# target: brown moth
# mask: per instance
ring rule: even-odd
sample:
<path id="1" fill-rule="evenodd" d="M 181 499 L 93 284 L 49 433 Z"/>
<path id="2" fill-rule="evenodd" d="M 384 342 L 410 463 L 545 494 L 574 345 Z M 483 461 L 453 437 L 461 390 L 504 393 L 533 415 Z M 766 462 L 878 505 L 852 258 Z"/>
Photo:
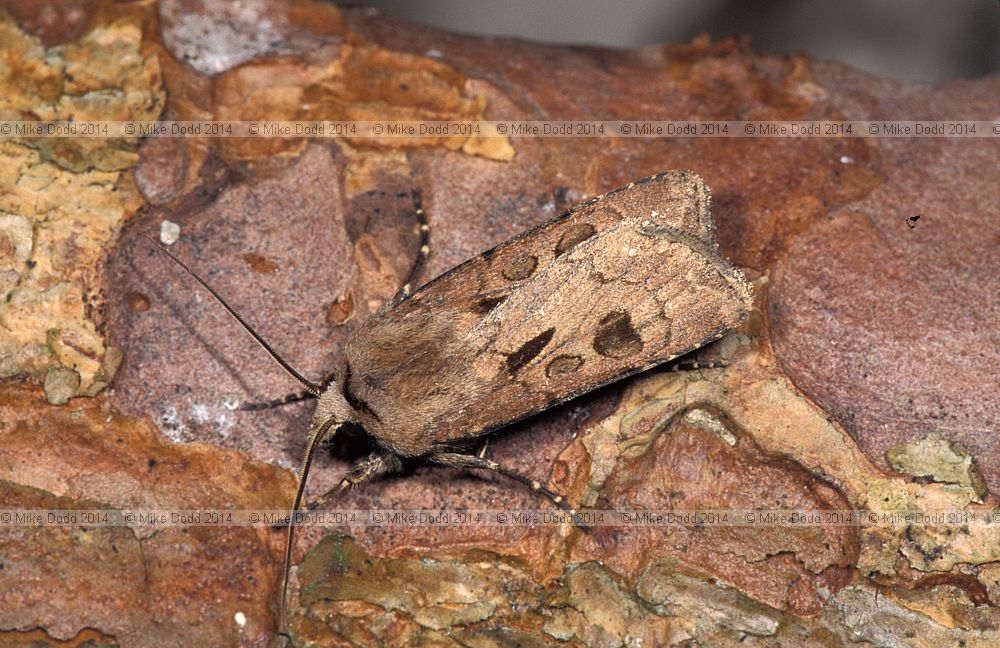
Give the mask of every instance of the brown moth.
<path id="1" fill-rule="evenodd" d="M 536 481 L 469 452 L 476 438 L 611 382 L 667 362 L 722 336 L 748 316 L 753 294 L 745 276 L 718 251 L 710 209 L 710 191 L 699 176 L 685 169 L 649 177 L 582 203 L 553 220 L 525 232 L 448 271 L 411 294 L 410 280 L 387 306 L 356 328 L 347 339 L 339 371 L 323 387 L 309 382 L 278 357 L 223 300 L 224 307 L 318 400 L 292 510 L 299 510 L 315 449 L 348 422 L 362 426 L 379 448 L 346 475 L 332 495 L 375 476 L 400 469 L 402 458 L 416 458 L 448 466 L 493 470 L 524 483 L 566 509 L 566 502 Z M 294 536 L 294 514 L 289 524 L 279 612 L 281 629 L 285 627 L 285 604 Z M 409 279 L 415 278 L 421 259 L 427 255 L 428 228 L 418 201 L 417 215 L 421 225 L 421 256 Z"/>

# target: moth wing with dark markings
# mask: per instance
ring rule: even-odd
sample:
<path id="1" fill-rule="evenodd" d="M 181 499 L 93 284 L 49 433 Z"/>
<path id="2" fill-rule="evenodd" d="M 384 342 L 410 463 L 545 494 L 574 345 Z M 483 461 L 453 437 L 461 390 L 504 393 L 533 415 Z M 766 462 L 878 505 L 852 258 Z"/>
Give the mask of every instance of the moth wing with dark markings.
<path id="1" fill-rule="evenodd" d="M 492 377 L 491 388 L 476 416 L 509 422 L 619 379 L 673 359 L 717 338 L 744 320 L 751 306 L 751 291 L 743 275 L 712 247 L 685 232 L 637 218 L 628 218 L 584 243 L 547 268 L 531 284 L 511 295 L 478 325 L 472 335 L 481 344 L 473 371 L 477 378 Z M 437 422 L 455 435 L 469 422 L 461 416 Z"/>
<path id="2" fill-rule="evenodd" d="M 743 275 L 717 250 L 709 207 L 710 195 L 702 180 L 692 172 L 677 171 L 652 177 L 594 199 L 463 264 L 427 284 L 400 306 L 371 318 L 351 336 L 345 349 L 346 378 L 341 386 L 349 402 L 368 411 L 361 423 L 384 445 L 406 456 L 420 456 L 474 437 L 625 376 L 661 364 L 715 339 L 744 319 L 751 306 L 751 288 Z"/>

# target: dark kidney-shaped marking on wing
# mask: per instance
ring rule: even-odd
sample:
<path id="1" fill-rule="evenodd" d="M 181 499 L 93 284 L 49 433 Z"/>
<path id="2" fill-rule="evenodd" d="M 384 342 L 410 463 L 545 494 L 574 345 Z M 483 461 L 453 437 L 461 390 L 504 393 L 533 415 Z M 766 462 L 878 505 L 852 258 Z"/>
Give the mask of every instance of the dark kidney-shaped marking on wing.
<path id="1" fill-rule="evenodd" d="M 538 335 L 524 343 L 520 348 L 507 356 L 506 360 L 507 370 L 512 376 L 541 353 L 552 339 L 556 329 L 553 327 L 544 331 Z"/>
<path id="2" fill-rule="evenodd" d="M 586 223 L 577 223 L 569 227 L 567 232 L 562 235 L 557 244 L 555 250 L 555 254 L 557 257 L 567 252 L 580 243 L 591 237 L 596 233 L 596 229 L 592 224 Z"/>
<path id="3" fill-rule="evenodd" d="M 580 369 L 584 363 L 583 358 L 577 355 L 568 355 L 564 354 L 554 357 L 548 364 L 546 368 L 546 376 L 550 378 L 557 379 L 562 376 L 573 373 Z"/>
<path id="4" fill-rule="evenodd" d="M 484 314 L 488 313 L 505 300 L 509 295 L 501 295 L 501 296 L 482 298 L 477 301 L 475 310 L 479 313 Z"/>
<path id="5" fill-rule="evenodd" d="M 533 255 L 528 255 L 515 260 L 501 270 L 501 274 L 507 279 L 511 281 L 520 281 L 529 278 L 535 271 L 538 265 L 538 258 Z"/>
<path id="6" fill-rule="evenodd" d="M 612 311 L 603 317 L 600 321 L 598 330 L 593 339 L 593 347 L 597 353 L 603 356 L 613 358 L 624 358 L 635 354 L 641 351 L 643 347 L 643 342 L 632 325 L 630 315 L 624 311 Z"/>

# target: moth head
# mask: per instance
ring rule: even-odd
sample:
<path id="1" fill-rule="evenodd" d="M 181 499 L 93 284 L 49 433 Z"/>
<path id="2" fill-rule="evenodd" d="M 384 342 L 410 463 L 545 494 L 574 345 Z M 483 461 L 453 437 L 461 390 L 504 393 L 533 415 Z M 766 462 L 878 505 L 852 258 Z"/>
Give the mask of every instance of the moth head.
<path id="1" fill-rule="evenodd" d="M 340 424 L 358 421 L 358 413 L 347 401 L 337 381 L 333 380 L 328 383 L 320 394 L 313 418 L 313 428 L 317 428 L 329 420 L 335 421 L 333 428 L 339 427 Z"/>

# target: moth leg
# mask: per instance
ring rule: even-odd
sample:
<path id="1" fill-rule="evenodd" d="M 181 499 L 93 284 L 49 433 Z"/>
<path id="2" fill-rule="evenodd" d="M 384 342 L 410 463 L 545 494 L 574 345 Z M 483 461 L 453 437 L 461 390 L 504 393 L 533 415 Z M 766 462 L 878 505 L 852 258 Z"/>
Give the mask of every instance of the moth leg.
<path id="1" fill-rule="evenodd" d="M 489 447 L 489 437 L 485 437 L 484 441 L 482 446 L 477 454 L 478 458 L 484 459 L 486 454 Z"/>
<path id="2" fill-rule="evenodd" d="M 668 370 L 674 372 L 703 369 L 709 369 L 724 368 L 729 366 L 728 362 L 720 360 L 717 361 L 681 360 L 669 365 Z"/>
<path id="3" fill-rule="evenodd" d="M 575 512 L 562 496 L 549 490 L 538 481 L 515 471 L 504 467 L 492 461 L 477 456 L 457 453 L 438 453 L 427 457 L 428 461 L 441 465 L 452 467 L 481 469 L 493 471 L 526 485 L 533 491 L 542 495 L 562 509 L 574 514 Z"/>
<path id="4" fill-rule="evenodd" d="M 415 218 L 419 227 L 419 247 L 418 252 L 407 278 L 395 296 L 390 300 L 388 308 L 393 308 L 411 295 L 415 287 L 415 283 L 430 253 L 430 228 L 421 201 L 421 192 L 415 189 L 411 193 L 413 201 Z"/>
<path id="5" fill-rule="evenodd" d="M 310 510 L 314 510 L 318 508 L 325 508 L 328 503 L 348 489 L 379 475 L 398 470 L 400 466 L 399 460 L 396 455 L 384 452 L 377 452 L 370 455 L 355 466 L 347 473 L 337 486 L 325 493 L 306 507 Z"/>

